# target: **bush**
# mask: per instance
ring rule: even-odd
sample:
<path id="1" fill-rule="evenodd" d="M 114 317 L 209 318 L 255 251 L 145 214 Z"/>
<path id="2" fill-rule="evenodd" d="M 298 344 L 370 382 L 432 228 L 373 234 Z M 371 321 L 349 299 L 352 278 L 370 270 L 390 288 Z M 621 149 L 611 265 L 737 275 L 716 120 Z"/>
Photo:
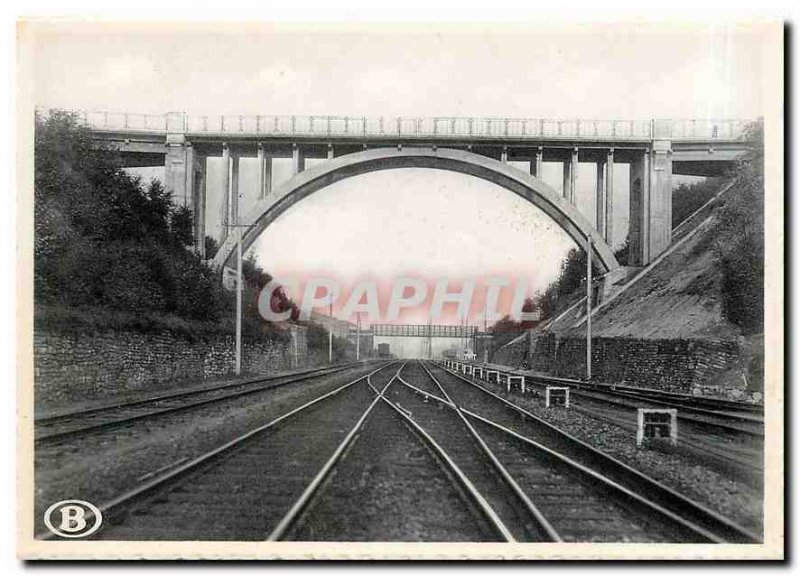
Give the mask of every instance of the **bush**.
<path id="1" fill-rule="evenodd" d="M 147 184 L 124 171 L 117 152 L 96 147 L 88 130 L 79 124 L 74 114 L 56 111 L 45 118 L 38 115 L 35 120 L 35 190 L 34 299 L 37 309 L 51 310 L 38 320 L 52 327 L 60 318 L 68 326 L 93 324 L 85 319 L 90 313 L 97 316 L 96 328 L 102 326 L 137 329 L 160 329 L 168 326 L 195 336 L 206 330 L 204 323 L 214 323 L 222 330 L 233 332 L 235 317 L 235 297 L 224 290 L 219 271 L 212 270 L 199 256 L 185 248 L 193 243 L 191 211 L 184 207 L 176 207 L 160 182 L 155 180 Z M 289 338 L 281 329 L 263 320 L 257 312 L 258 292 L 271 279 L 251 258 L 245 264 L 243 334 L 250 337 Z M 291 304 L 284 298 L 277 303 L 283 309 Z M 68 308 L 76 309 L 74 316 L 62 311 Z"/>
<path id="2" fill-rule="evenodd" d="M 721 178 L 708 178 L 704 181 L 687 185 L 683 183 L 677 188 L 672 191 L 672 228 L 674 229 L 688 217 L 710 200 L 720 190 Z"/>
<path id="3" fill-rule="evenodd" d="M 748 128 L 747 135 L 750 150 L 748 154 L 738 162 L 735 174 L 737 178 L 736 193 L 729 195 L 718 214 L 718 223 L 713 246 L 717 262 L 722 274 L 723 313 L 728 320 L 739 327 L 746 334 L 763 333 L 764 289 L 764 185 L 763 162 L 763 123 L 757 122 Z"/>

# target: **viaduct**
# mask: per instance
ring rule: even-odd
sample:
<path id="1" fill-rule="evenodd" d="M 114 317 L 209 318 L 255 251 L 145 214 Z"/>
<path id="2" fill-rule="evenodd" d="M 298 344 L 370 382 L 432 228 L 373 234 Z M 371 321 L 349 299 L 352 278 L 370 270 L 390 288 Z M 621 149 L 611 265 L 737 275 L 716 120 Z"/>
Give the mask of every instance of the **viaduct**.
<path id="1" fill-rule="evenodd" d="M 338 180 L 372 171 L 406 167 L 424 167 L 462 172 L 496 183 L 525 198 L 548 214 L 581 246 L 592 233 L 595 263 L 603 273 L 619 266 L 608 243 L 612 237 L 614 167 L 621 163 L 629 165 L 630 265 L 644 265 L 653 260 L 671 244 L 671 195 L 673 174 L 712 176 L 723 174 L 746 149 L 743 120 L 567 120 L 500 118 L 381 118 L 313 116 L 193 116 L 182 113 L 155 115 L 103 112 L 79 113 L 98 143 L 119 151 L 127 167 L 165 166 L 165 186 L 177 203 L 194 211 L 195 247 L 204 256 L 206 197 L 206 158 L 221 157 L 228 165 L 223 184 L 222 229 L 231 232 L 233 222 L 242 225 L 245 250 L 271 222 L 294 203 Z M 258 200 L 249 214 L 239 214 L 239 159 L 247 156 L 259 159 Z M 575 204 L 578 162 L 596 163 L 595 217 L 582 216 Z M 563 195 L 541 181 L 543 161 L 563 163 Z M 273 187 L 272 158 L 292 158 L 293 178 Z M 213 261 L 224 265 L 235 251 L 235 234 L 228 233 Z M 306 158 L 327 159 L 306 170 Z M 508 165 L 511 161 L 528 163 L 527 171 Z"/>

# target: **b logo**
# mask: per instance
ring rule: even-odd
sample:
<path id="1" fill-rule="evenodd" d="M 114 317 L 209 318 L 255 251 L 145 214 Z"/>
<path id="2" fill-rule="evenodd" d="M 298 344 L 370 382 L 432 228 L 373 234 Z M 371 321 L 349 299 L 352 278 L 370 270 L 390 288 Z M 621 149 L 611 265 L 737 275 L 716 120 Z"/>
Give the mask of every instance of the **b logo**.
<path id="1" fill-rule="evenodd" d="M 64 500 L 55 503 L 48 508 L 44 515 L 44 523 L 51 532 L 63 538 L 80 538 L 85 537 L 95 532 L 100 528 L 102 521 L 102 514 L 98 508 L 89 502 L 78 500 Z"/>

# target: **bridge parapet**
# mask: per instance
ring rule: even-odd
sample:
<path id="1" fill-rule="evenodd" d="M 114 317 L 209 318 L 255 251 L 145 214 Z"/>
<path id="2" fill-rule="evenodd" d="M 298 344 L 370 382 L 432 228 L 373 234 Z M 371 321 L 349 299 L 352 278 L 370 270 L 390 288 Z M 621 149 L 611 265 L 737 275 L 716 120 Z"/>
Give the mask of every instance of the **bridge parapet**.
<path id="1" fill-rule="evenodd" d="M 305 170 L 307 157 L 334 163 L 340 158 L 372 150 L 386 161 L 371 170 L 414 163 L 402 156 L 407 150 L 421 166 L 444 165 L 474 175 L 479 172 L 492 182 L 511 182 L 529 192 L 542 183 L 544 162 L 562 164 L 562 180 L 552 195 L 566 201 L 556 209 L 550 200 L 537 204 L 541 209 L 579 211 L 577 197 L 579 163 L 595 164 L 593 210 L 583 213 L 593 237 L 611 247 L 620 234 L 614 232 L 614 164 L 629 165 L 628 206 L 631 265 L 646 265 L 671 243 L 671 198 L 673 174 L 708 176 L 723 175 L 748 148 L 743 138 L 749 121 L 738 119 L 676 119 L 620 120 L 521 118 L 293 116 L 245 115 L 198 116 L 180 112 L 157 114 L 97 111 L 77 113 L 80 120 L 91 129 L 98 145 L 117 150 L 127 167 L 164 166 L 164 184 L 177 203 L 193 210 L 196 251 L 205 257 L 207 176 L 207 158 L 217 157 L 229 165 L 217 194 L 220 198 L 218 241 L 225 246 L 229 225 L 239 214 L 239 175 L 241 158 L 256 158 L 258 165 L 257 202 L 277 202 L 276 192 L 287 182 L 273 182 L 273 158 L 291 158 L 294 184 L 307 186 L 301 175 Z M 537 188 L 530 198 L 543 199 Z M 487 158 L 496 164 L 486 165 Z"/>
<path id="2" fill-rule="evenodd" d="M 114 131 L 155 133 L 184 132 L 189 134 L 311 138 L 364 139 L 427 139 L 514 140 L 647 141 L 655 139 L 669 139 L 677 141 L 735 141 L 741 139 L 748 121 L 739 119 L 654 119 L 650 120 L 519 118 L 415 117 L 283 116 L 259 115 L 191 115 L 179 112 L 158 115 L 103 111 L 79 112 L 85 125 L 96 131 Z"/>

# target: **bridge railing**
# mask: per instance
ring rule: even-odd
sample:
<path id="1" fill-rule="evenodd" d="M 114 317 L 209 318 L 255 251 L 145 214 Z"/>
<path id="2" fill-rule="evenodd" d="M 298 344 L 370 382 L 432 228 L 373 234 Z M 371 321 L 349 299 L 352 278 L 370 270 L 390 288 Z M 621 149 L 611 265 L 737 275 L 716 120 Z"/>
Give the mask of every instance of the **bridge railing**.
<path id="1" fill-rule="evenodd" d="M 507 139 L 530 140 L 553 139 L 586 140 L 600 139 L 617 140 L 650 140 L 656 138 L 683 140 L 736 140 L 742 137 L 748 121 L 737 119 L 620 120 L 549 119 L 543 118 L 392 117 L 225 115 L 220 116 L 188 115 L 180 112 L 159 115 L 104 111 L 80 112 L 79 116 L 91 129 L 154 132 L 185 132 L 199 134 L 237 134 L 293 137 L 347 138 L 360 139 L 369 138 L 502 140 Z"/>
<path id="2" fill-rule="evenodd" d="M 405 325 L 383 324 L 373 324 L 369 330 L 375 337 L 437 337 L 460 338 L 466 338 L 474 336 L 478 330 L 476 326 L 464 325 Z"/>

